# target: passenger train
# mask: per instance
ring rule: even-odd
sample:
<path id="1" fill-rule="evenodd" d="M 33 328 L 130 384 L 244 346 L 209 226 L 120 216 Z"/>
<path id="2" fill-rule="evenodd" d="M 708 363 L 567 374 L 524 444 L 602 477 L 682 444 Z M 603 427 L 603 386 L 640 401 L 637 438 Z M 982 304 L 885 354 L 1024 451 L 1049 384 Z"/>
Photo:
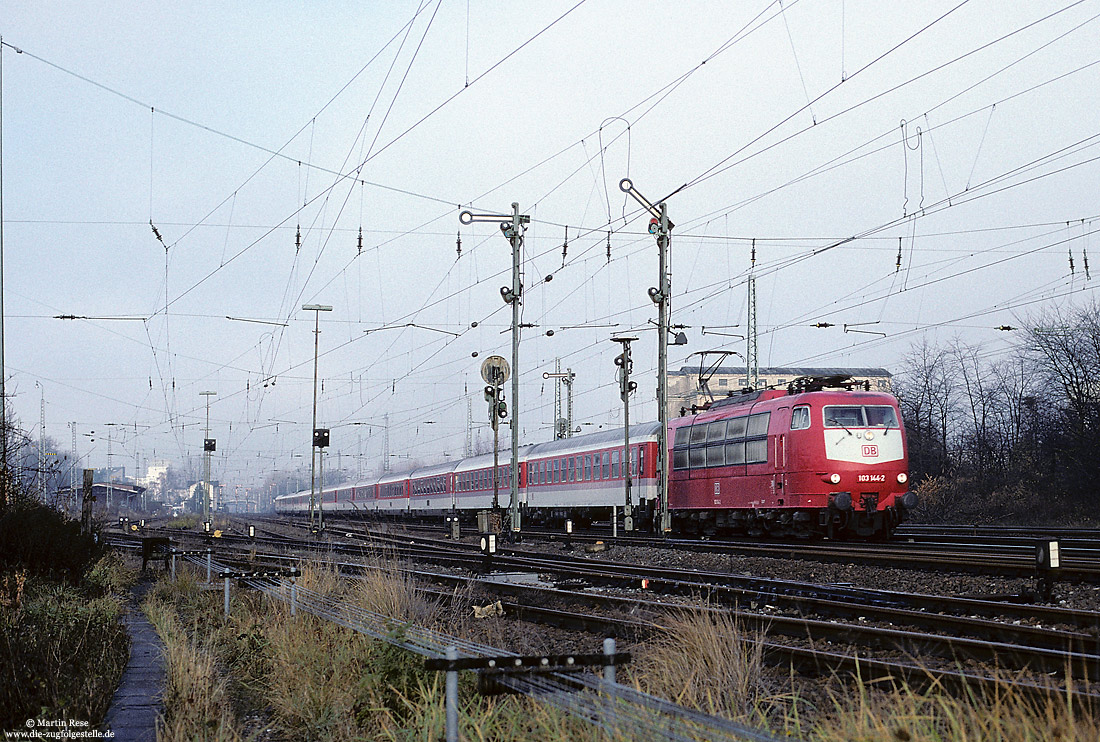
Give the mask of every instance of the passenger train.
<path id="1" fill-rule="evenodd" d="M 891 394 L 870 391 L 845 377 L 802 377 L 785 388 L 753 391 L 722 398 L 699 411 L 669 421 L 669 510 L 673 532 L 691 534 L 747 533 L 780 536 L 887 537 L 917 504 L 916 495 L 909 491 L 906 440 L 897 401 Z M 623 430 L 610 430 L 521 447 L 519 454 L 519 501 L 525 523 L 556 525 L 568 518 L 579 524 L 629 515 L 640 529 L 654 530 L 657 507 L 657 422 L 630 426 L 629 457 L 624 456 Z M 425 518 L 456 514 L 465 519 L 493 506 L 493 456 L 489 454 L 324 489 L 321 495 L 325 512 L 398 515 Z M 275 508 L 278 513 L 309 513 L 310 491 L 276 497 Z M 511 468 L 506 462 L 498 467 L 499 506 L 509 506 Z M 626 476 L 630 471 L 630 504 L 627 509 Z"/>

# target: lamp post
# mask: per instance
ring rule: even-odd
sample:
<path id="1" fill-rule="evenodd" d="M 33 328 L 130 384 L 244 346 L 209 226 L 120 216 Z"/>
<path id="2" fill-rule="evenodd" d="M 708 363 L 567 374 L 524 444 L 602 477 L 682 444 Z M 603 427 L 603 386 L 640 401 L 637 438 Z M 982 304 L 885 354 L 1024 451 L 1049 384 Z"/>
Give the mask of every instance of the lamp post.
<path id="1" fill-rule="evenodd" d="M 209 401 L 211 396 L 217 396 L 217 391 L 200 391 L 200 396 L 205 396 L 206 416 L 203 451 L 204 455 L 203 506 L 204 522 L 210 522 L 210 502 L 211 498 L 210 475 L 210 456 L 216 445 L 214 439 L 210 439 L 209 416 Z"/>
<path id="2" fill-rule="evenodd" d="M 315 311 L 315 356 L 313 386 L 313 418 L 312 433 L 316 438 L 317 420 L 317 389 L 318 367 L 319 331 L 319 312 L 331 312 L 333 308 L 329 305 L 311 304 L 306 304 L 302 306 L 302 311 Z M 316 446 L 311 447 L 311 483 L 310 506 L 310 526 L 312 531 L 314 525 L 314 513 L 316 506 Z"/>

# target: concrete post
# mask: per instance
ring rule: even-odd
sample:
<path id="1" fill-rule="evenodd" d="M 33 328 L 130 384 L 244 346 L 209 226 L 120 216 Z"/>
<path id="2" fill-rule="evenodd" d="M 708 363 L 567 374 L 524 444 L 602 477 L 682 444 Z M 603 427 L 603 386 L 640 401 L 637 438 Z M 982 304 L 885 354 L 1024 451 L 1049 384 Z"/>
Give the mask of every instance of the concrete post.
<path id="1" fill-rule="evenodd" d="M 446 672 L 445 691 L 446 737 L 447 742 L 458 742 L 458 671 L 450 670 Z M 458 659 L 458 652 L 456 646 L 447 646 L 446 651 L 446 657 L 449 661 Z"/>
<path id="2" fill-rule="evenodd" d="M 616 654 L 616 642 L 614 638 L 605 638 L 603 645 L 603 654 L 613 658 Z M 605 681 L 609 683 L 616 683 L 616 666 L 612 664 L 604 666 L 603 676 Z"/>

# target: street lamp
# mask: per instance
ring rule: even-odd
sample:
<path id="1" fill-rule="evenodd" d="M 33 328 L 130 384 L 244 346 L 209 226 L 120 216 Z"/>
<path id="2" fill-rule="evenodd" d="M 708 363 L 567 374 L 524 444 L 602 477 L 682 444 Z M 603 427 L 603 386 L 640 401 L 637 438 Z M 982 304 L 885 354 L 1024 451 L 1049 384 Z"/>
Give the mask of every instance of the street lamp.
<path id="1" fill-rule="evenodd" d="M 332 312 L 332 306 L 316 304 L 306 304 L 302 306 L 302 311 L 315 311 L 315 355 L 313 389 L 313 423 L 312 427 L 314 438 L 314 445 L 311 451 L 311 483 L 310 506 L 310 526 L 312 531 L 314 523 L 314 512 L 316 505 L 316 457 L 317 403 L 318 358 L 319 338 L 319 312 Z"/>

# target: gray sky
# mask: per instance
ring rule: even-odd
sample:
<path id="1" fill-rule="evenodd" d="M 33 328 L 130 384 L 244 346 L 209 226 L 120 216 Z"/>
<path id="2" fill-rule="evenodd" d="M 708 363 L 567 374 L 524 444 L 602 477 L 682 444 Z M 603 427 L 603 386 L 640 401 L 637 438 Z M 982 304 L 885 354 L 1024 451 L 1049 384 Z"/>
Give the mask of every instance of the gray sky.
<path id="1" fill-rule="evenodd" d="M 114 464 L 201 456 L 203 390 L 217 391 L 210 408 L 217 478 L 250 487 L 271 469 L 308 464 L 314 322 L 302 303 L 333 304 L 321 322 L 319 422 L 333 430 L 333 466 L 373 468 L 380 461 L 383 415 L 389 413 L 391 453 L 426 464 L 463 451 L 470 396 L 476 435 L 488 436 L 478 366 L 492 352 L 510 357 L 509 313 L 498 292 L 511 279 L 509 246 L 493 223 L 461 227 L 462 257 L 455 252 L 460 209 L 507 213 L 515 200 L 532 218 L 524 252 L 526 329 L 521 349 L 521 430 L 526 443 L 551 437 L 554 358 L 576 371 L 576 420 L 607 426 L 621 422 L 610 336 L 634 330 L 637 391 L 632 419 L 654 419 L 655 311 L 645 291 L 657 283 L 657 251 L 637 208 L 616 187 L 627 174 L 651 201 L 672 193 L 674 323 L 686 324 L 690 345 L 670 348 L 671 369 L 702 349 L 745 350 L 744 340 L 709 332 L 744 333 L 751 251 L 755 241 L 761 365 L 880 366 L 893 369 L 914 343 L 965 339 L 992 360 L 1009 351 L 1014 335 L 991 328 L 1091 300 L 1100 252 L 1092 243 L 1100 136 L 1100 3 L 918 2 L 551 2 L 44 4 L 0 0 L 3 68 L 3 181 L 6 374 L 16 416 L 37 435 L 40 393 L 46 398 L 46 432 L 68 450 L 75 421 L 79 453 L 96 466 L 106 465 L 106 424 L 117 423 Z M 55 314 L 132 319 L 57 320 Z M 842 330 L 845 323 L 886 336 Z"/>

